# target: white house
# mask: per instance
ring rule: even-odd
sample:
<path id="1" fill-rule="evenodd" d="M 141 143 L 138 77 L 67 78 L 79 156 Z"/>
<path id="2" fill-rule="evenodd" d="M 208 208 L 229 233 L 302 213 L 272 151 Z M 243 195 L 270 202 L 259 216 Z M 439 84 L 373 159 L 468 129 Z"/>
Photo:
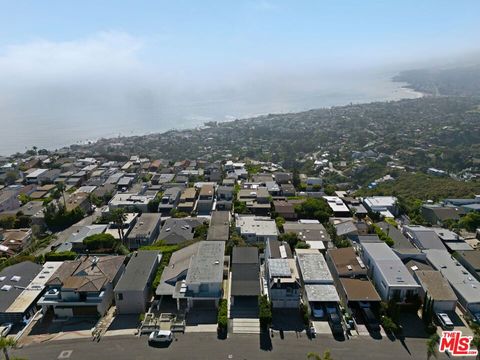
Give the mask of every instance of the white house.
<path id="1" fill-rule="evenodd" d="M 376 288 L 383 300 L 397 299 L 402 302 L 413 296 L 418 294 L 421 287 L 415 280 L 406 267 L 389 246 L 382 242 L 361 242 L 363 259 L 364 263 L 369 267 L 369 274 Z"/>

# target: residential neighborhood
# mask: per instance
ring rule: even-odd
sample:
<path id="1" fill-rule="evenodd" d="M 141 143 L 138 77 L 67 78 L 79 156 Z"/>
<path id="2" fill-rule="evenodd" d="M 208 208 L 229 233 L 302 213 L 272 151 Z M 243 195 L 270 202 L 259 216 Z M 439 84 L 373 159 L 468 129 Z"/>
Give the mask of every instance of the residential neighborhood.
<path id="1" fill-rule="evenodd" d="M 480 321 L 479 233 L 455 232 L 446 226 L 448 219 L 459 220 L 476 209 L 480 196 L 469 199 L 443 199 L 437 204 L 423 203 L 425 222 L 421 225 L 409 221 L 395 196 L 358 196 L 354 190 L 335 191 L 333 195 L 322 181 L 289 172 L 275 164 L 246 162 L 186 160 L 176 162 L 132 156 L 124 162 L 95 157 L 82 158 L 34 155 L 35 164 L 59 164 L 64 171 L 50 172 L 40 167 L 18 172 L 18 180 L 0 190 L 2 200 L 0 237 L 2 257 L 0 279 L 2 283 L 0 295 L 2 323 L 11 324 L 8 335 L 23 345 L 72 337 L 100 339 L 111 336 L 128 336 L 148 339 L 149 334 L 165 331 L 182 334 L 211 333 L 222 339 L 248 334 L 252 336 L 302 334 L 311 339 L 327 336 L 340 342 L 364 337 L 373 339 L 411 337 L 426 338 L 447 328 L 437 314 L 445 314 L 458 330 L 473 335 L 470 325 Z M 293 184 L 293 179 L 300 177 L 300 184 Z"/>

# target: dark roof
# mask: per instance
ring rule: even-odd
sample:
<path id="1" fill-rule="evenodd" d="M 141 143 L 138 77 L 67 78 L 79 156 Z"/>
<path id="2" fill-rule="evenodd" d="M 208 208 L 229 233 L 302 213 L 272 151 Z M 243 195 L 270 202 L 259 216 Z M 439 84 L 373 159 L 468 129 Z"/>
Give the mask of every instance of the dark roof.
<path id="1" fill-rule="evenodd" d="M 258 249 L 255 247 L 234 247 L 232 255 L 232 275 L 231 296 L 258 296 L 260 293 L 259 268 L 259 264 Z"/>
<path id="2" fill-rule="evenodd" d="M 115 291 L 123 291 L 136 290 L 143 291 L 151 275 L 158 263 L 157 259 L 160 252 L 158 251 L 137 251 L 132 256 L 128 263 L 125 271 L 115 288 Z"/>
<path id="3" fill-rule="evenodd" d="M 467 263 L 474 269 L 478 272 L 480 271 L 480 251 L 470 250 L 466 251 L 459 251 L 458 253 L 464 260 Z"/>
<path id="4" fill-rule="evenodd" d="M 23 291 L 23 288 L 27 287 L 42 269 L 42 266 L 29 261 L 26 261 L 7 267 L 0 272 L 0 278 L 5 277 L 3 281 L 0 281 L 0 288 L 5 287 L 4 289 L 0 290 L 0 312 L 5 312 Z M 20 277 L 19 281 L 13 281 L 11 277 L 16 276 Z M 10 290 L 6 290 L 7 286 L 10 286 Z"/>
<path id="5" fill-rule="evenodd" d="M 284 245 L 285 251 L 286 249 L 287 258 L 293 258 L 293 256 L 289 245 L 285 242 L 283 243 L 277 240 L 273 239 L 269 239 L 267 243 L 267 246 L 269 246 L 270 254 L 271 258 L 282 258 L 280 250 L 280 246 Z"/>
<path id="6" fill-rule="evenodd" d="M 160 231 L 158 238 L 159 240 L 163 240 L 167 245 L 176 244 L 189 240 L 192 240 L 194 236 L 194 229 L 204 223 L 204 219 L 198 218 L 168 218 L 165 222 Z"/>
<path id="7" fill-rule="evenodd" d="M 405 249 L 414 248 L 414 246 L 397 228 L 386 222 L 380 222 L 376 224 L 376 225 L 391 238 L 394 242 L 393 248 L 398 249 Z"/>
<path id="8" fill-rule="evenodd" d="M 212 212 L 210 224 L 207 235 L 207 240 L 227 241 L 229 239 L 230 223 L 230 215 L 229 211 L 220 211 L 216 210 Z"/>
<path id="9" fill-rule="evenodd" d="M 256 247 L 235 247 L 233 248 L 232 257 L 232 264 L 258 264 L 259 262 L 258 248 Z"/>

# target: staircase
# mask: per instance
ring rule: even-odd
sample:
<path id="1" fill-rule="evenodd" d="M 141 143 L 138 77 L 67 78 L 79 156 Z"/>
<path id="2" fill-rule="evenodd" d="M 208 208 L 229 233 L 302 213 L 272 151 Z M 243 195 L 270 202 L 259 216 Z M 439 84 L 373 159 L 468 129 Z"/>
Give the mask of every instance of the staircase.
<path id="1" fill-rule="evenodd" d="M 232 319 L 232 325 L 233 333 L 240 334 L 260 334 L 260 323 L 258 318 L 236 318 Z"/>
<path id="2" fill-rule="evenodd" d="M 115 306 L 112 306 L 107 312 L 97 323 L 92 332 L 92 335 L 95 340 L 99 341 L 100 339 L 105 333 L 115 318 L 116 308 Z"/>

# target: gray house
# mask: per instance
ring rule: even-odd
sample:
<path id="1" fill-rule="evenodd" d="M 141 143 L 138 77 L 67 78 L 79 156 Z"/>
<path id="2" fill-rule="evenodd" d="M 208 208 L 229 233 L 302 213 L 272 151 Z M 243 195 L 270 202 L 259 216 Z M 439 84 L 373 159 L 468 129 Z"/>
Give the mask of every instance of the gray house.
<path id="1" fill-rule="evenodd" d="M 162 255 L 157 251 L 138 251 L 133 254 L 126 268 L 125 272 L 122 276 L 114 289 L 116 306 L 119 314 L 139 314 L 145 312 L 151 289 L 151 285 L 155 276 Z"/>

